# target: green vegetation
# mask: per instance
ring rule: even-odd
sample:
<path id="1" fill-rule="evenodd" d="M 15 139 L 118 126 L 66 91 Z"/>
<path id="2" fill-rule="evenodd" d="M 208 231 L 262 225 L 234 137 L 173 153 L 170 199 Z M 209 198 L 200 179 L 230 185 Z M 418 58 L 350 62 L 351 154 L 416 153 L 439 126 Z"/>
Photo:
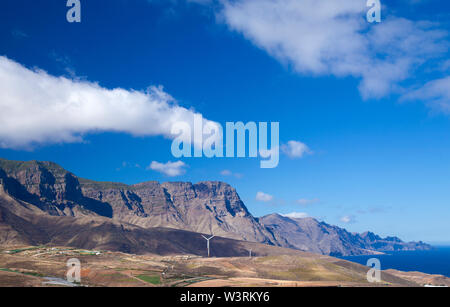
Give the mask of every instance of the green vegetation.
<path id="1" fill-rule="evenodd" d="M 38 247 L 34 247 L 19 249 L 17 249 L 5 251 L 9 254 L 15 254 L 25 251 L 36 250 L 42 248 L 44 248 L 44 246 L 40 246 Z"/>
<path id="2" fill-rule="evenodd" d="M 144 186 L 138 186 L 128 185 L 123 183 L 111 182 L 105 182 L 95 181 L 83 178 L 78 178 L 79 182 L 80 183 L 82 187 L 88 188 L 99 189 L 97 190 L 113 189 L 126 190 L 133 191 L 145 188 L 145 184 Z M 156 181 L 152 181 L 155 183 L 157 183 Z M 147 183 L 151 183 L 151 182 L 147 182 Z"/>
<path id="3" fill-rule="evenodd" d="M 26 162 L 22 161 L 13 161 L 0 158 L 0 168 L 2 168 L 7 171 L 16 171 L 26 169 L 32 167 L 33 165 L 37 165 L 37 161 L 30 161 Z"/>
<path id="4" fill-rule="evenodd" d="M 33 167 L 40 166 L 46 169 L 54 175 L 64 175 L 69 172 L 67 171 L 57 164 L 52 162 L 43 162 L 32 160 L 34 161 L 18 161 L 8 160 L 0 158 L 0 168 L 1 168 L 8 172 L 15 172 L 25 170 Z"/>
<path id="5" fill-rule="evenodd" d="M 171 287 L 184 287 L 197 283 L 204 281 L 211 280 L 213 280 L 217 278 L 207 277 L 188 277 L 190 278 L 185 277 L 188 279 L 179 279 L 179 281 L 171 285 Z"/>
<path id="6" fill-rule="evenodd" d="M 81 178 L 79 178 L 79 183 L 84 187 L 90 187 L 96 189 L 125 189 L 130 190 L 133 188 L 130 186 L 122 183 L 108 182 L 99 182 L 87 179 Z"/>
<path id="7" fill-rule="evenodd" d="M 64 169 L 59 165 L 53 162 L 38 162 L 39 165 L 44 167 L 50 172 L 54 175 L 58 175 L 61 176 L 65 175 L 69 172 Z"/>
<path id="8" fill-rule="evenodd" d="M 21 274 L 28 275 L 38 277 L 44 277 L 44 275 L 40 273 L 34 272 L 17 272 L 19 273 L 23 273 Z"/>
<path id="9" fill-rule="evenodd" d="M 145 282 L 150 283 L 156 285 L 162 284 L 159 276 L 155 275 L 138 275 L 137 278 Z"/>
<path id="10" fill-rule="evenodd" d="M 0 271 L 15 273 L 26 275 L 38 277 L 44 277 L 44 275 L 40 273 L 34 272 L 20 272 L 22 271 L 13 270 L 6 268 L 0 268 Z"/>
<path id="11" fill-rule="evenodd" d="M 118 279 L 117 282 L 130 283 L 138 283 L 138 281 L 132 278 L 124 278 L 122 279 Z"/>
<path id="12" fill-rule="evenodd" d="M 131 268 L 117 268 L 115 269 L 118 273 L 119 272 L 130 270 L 134 270 Z"/>
<path id="13" fill-rule="evenodd" d="M 0 268 L 0 271 L 9 272 L 15 272 L 13 270 L 6 268 Z"/>

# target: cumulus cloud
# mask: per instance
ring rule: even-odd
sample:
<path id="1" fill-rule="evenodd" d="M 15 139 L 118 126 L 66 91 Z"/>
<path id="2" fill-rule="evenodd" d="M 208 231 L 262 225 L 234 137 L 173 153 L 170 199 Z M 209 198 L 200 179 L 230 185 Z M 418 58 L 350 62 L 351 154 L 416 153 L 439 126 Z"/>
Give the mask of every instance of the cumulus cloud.
<path id="1" fill-rule="evenodd" d="M 156 171 L 170 177 L 174 177 L 179 176 L 185 173 L 185 169 L 187 166 L 184 162 L 180 161 L 173 162 L 169 161 L 166 163 L 162 163 L 155 161 L 153 161 L 148 167 L 147 169 Z"/>
<path id="2" fill-rule="evenodd" d="M 341 222 L 347 224 L 355 223 L 356 221 L 355 217 L 352 215 L 344 215 L 346 216 L 342 216 L 340 219 Z"/>
<path id="3" fill-rule="evenodd" d="M 359 91 L 364 98 L 378 98 L 401 91 L 402 82 L 412 78 L 415 71 L 424 63 L 436 57 L 442 56 L 448 49 L 447 33 L 438 29 L 434 23 L 413 21 L 403 18 L 390 16 L 378 24 L 369 24 L 364 18 L 367 12 L 366 1 L 344 0 L 277 0 L 222 0 L 223 8 L 219 16 L 232 30 L 242 33 L 247 39 L 280 61 L 289 65 L 296 71 L 302 74 L 317 76 L 333 75 L 340 77 L 352 76 L 360 79 Z"/>
<path id="4" fill-rule="evenodd" d="M 302 158 L 305 154 L 309 154 L 312 153 L 311 151 L 306 144 L 303 143 L 298 141 L 290 141 L 286 144 L 283 144 L 281 147 L 282 152 L 291 158 Z"/>
<path id="5" fill-rule="evenodd" d="M 319 203 L 320 201 L 321 200 L 317 198 L 311 199 L 305 199 L 301 198 L 303 199 L 299 199 L 296 201 L 299 205 L 304 206 L 306 206 Z"/>
<path id="6" fill-rule="evenodd" d="M 263 192 L 257 192 L 256 196 L 256 200 L 258 201 L 265 202 L 269 202 L 273 200 L 273 196 L 265 193 Z"/>
<path id="7" fill-rule="evenodd" d="M 136 136 L 163 136 L 167 138 L 173 138 L 171 130 L 175 123 L 185 122 L 193 126 L 195 112 L 177 105 L 176 101 L 160 87 L 151 87 L 146 91 L 127 90 L 122 88 L 108 89 L 102 87 L 96 83 L 63 77 L 56 77 L 38 69 L 29 69 L 10 59 L 0 55 L 0 148 L 26 148 L 39 144 L 81 142 L 84 134 L 96 132 L 119 132 L 126 133 Z M 204 120 L 205 125 L 209 124 L 216 125 L 216 123 Z"/>
<path id="8" fill-rule="evenodd" d="M 310 216 L 306 213 L 302 212 L 293 212 L 288 214 L 285 214 L 281 215 L 287 217 L 292 218 L 305 218 Z"/>

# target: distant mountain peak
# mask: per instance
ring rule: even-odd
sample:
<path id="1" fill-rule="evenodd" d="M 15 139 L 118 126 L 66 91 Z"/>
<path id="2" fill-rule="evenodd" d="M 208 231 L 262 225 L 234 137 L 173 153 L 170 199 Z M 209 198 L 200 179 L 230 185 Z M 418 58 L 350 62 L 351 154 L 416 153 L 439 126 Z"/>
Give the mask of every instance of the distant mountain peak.
<path id="1" fill-rule="evenodd" d="M 294 248 L 306 251 L 337 256 L 342 255 L 354 255 L 365 254 L 377 251 L 402 250 L 427 249 L 431 247 L 426 244 L 417 244 L 414 242 L 405 243 L 396 237 L 388 237 L 384 239 L 372 232 L 366 232 L 361 234 L 355 233 L 351 233 L 344 229 L 321 222 L 311 217 L 303 218 L 293 218 L 274 213 L 259 218 L 260 222 L 273 233 L 274 237 L 281 246 L 286 247 Z"/>

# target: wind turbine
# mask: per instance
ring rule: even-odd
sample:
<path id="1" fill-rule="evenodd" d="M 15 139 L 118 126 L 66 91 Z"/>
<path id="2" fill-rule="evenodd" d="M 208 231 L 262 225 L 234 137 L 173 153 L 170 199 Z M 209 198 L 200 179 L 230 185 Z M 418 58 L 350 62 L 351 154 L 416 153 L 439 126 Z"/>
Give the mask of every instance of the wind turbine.
<path id="1" fill-rule="evenodd" d="M 208 257 L 210 257 L 210 240 L 216 236 L 214 235 L 213 235 L 209 238 L 206 237 L 202 235 L 203 238 L 207 241 L 207 245 Z"/>

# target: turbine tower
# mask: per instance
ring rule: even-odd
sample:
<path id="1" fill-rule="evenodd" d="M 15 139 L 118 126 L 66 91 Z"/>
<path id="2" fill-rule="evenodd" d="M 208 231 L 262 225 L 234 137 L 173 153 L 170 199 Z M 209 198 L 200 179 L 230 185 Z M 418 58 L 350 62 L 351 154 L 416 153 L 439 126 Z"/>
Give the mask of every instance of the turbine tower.
<path id="1" fill-rule="evenodd" d="M 202 235 L 203 238 L 207 241 L 207 245 L 208 257 L 210 257 L 210 240 L 216 236 L 213 235 L 209 238 L 206 237 Z"/>

